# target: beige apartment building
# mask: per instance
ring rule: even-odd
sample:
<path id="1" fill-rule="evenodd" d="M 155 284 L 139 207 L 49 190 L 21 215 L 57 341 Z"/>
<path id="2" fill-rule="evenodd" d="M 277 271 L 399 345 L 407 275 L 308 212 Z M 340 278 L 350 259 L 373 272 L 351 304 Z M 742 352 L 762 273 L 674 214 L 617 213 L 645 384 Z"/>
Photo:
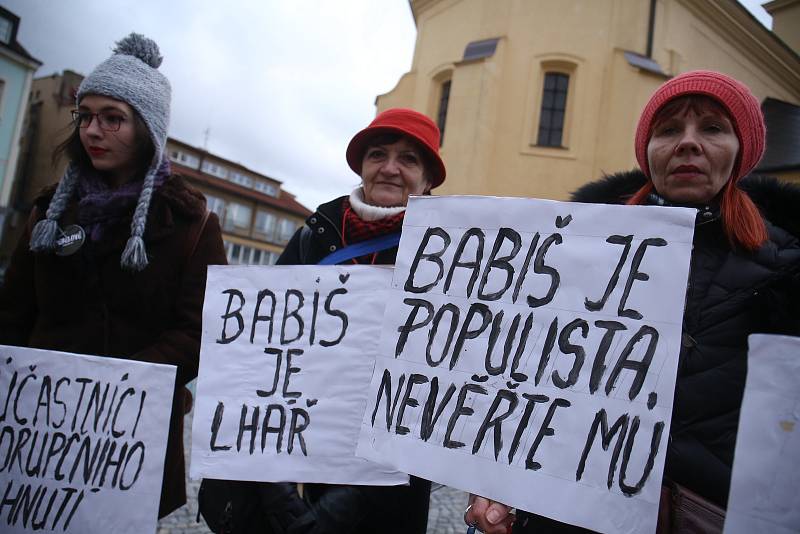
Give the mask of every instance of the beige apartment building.
<path id="1" fill-rule="evenodd" d="M 167 153 L 174 171 L 183 176 L 206 196 L 208 209 L 219 215 L 229 264 L 273 264 L 290 238 L 312 212 L 297 201 L 294 195 L 282 189 L 280 181 L 249 169 L 239 164 L 215 155 L 172 138 L 167 140 Z"/>
<path id="2" fill-rule="evenodd" d="M 795 51 L 800 51 L 800 3 L 796 0 L 773 0 L 762 5 L 773 18 L 773 30 L 789 47 Z"/>
<path id="3" fill-rule="evenodd" d="M 297 201 L 295 196 L 283 189 L 280 181 L 217 155 L 173 138 L 167 138 L 167 154 L 174 170 L 206 196 L 208 208 L 219 216 L 228 259 L 231 264 L 272 264 L 295 231 L 312 212 Z M 0 267 L 7 262 L 24 226 L 35 195 L 44 187 L 57 181 L 65 169 L 66 161 L 53 162 L 51 157 L 58 144 L 64 140 L 72 128 L 70 111 L 74 108 L 76 91 L 84 76 L 66 69 L 63 73 L 35 79 L 32 84 L 28 116 L 23 132 L 20 153 L 20 164 L 12 194 L 14 210 L 6 235 L 0 245 Z"/>
<path id="4" fill-rule="evenodd" d="M 797 53 L 800 0 L 776 0 L 766 5 L 774 17 L 775 33 L 767 29 L 734 0 L 409 0 L 418 32 L 411 70 L 402 76 L 393 90 L 376 98 L 378 111 L 397 106 L 418 109 L 437 121 L 443 132 L 442 154 L 448 169 L 448 180 L 437 192 L 444 194 L 484 194 L 564 199 L 578 186 L 601 175 L 636 167 L 632 141 L 638 116 L 652 92 L 669 77 L 697 68 L 722 71 L 745 82 L 763 103 L 769 131 L 768 153 L 760 170 L 800 181 L 800 58 Z"/>

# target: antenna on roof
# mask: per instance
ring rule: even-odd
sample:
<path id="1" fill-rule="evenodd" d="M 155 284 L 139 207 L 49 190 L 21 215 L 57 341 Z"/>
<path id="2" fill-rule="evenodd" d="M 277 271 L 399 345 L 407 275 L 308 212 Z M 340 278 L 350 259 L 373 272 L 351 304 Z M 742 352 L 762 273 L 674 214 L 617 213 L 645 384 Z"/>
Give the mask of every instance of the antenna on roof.
<path id="1" fill-rule="evenodd" d="M 203 133 L 204 135 L 204 140 L 203 147 L 204 151 L 208 152 L 208 142 L 210 134 L 210 128 L 206 128 Z"/>

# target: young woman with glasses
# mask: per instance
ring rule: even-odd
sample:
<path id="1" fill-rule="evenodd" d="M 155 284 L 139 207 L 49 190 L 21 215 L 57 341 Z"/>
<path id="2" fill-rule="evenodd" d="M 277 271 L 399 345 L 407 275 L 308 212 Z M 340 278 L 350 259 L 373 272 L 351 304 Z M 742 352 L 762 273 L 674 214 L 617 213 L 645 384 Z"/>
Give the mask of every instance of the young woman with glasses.
<path id="1" fill-rule="evenodd" d="M 162 60 L 155 42 L 133 33 L 118 43 L 115 53 L 84 79 L 78 90 L 72 133 L 56 152 L 67 156 L 69 165 L 58 183 L 38 195 L 25 231 L 12 256 L 0 294 L 0 342 L 4 344 L 177 365 L 177 378 L 172 402 L 170 423 L 159 513 L 161 518 L 185 503 L 182 425 L 184 410 L 183 386 L 197 375 L 206 266 L 226 263 L 218 219 L 206 210 L 204 197 L 171 173 L 165 154 L 171 94 L 169 82 L 157 69 Z"/>

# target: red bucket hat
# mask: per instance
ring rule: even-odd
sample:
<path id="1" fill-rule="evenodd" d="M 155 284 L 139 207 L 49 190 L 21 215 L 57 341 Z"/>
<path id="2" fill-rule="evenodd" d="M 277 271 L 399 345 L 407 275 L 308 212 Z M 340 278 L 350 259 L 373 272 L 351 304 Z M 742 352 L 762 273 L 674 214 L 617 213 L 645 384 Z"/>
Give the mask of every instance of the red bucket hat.
<path id="1" fill-rule="evenodd" d="M 375 135 L 386 133 L 396 133 L 408 136 L 415 140 L 427 153 L 434 162 L 434 168 L 430 169 L 432 189 L 444 183 L 446 175 L 445 166 L 439 154 L 440 132 L 437 126 L 430 118 L 414 110 L 402 108 L 392 108 L 378 114 L 368 127 L 357 133 L 351 140 L 346 151 L 346 158 L 350 167 L 356 174 L 360 175 L 364 153 Z"/>
<path id="2" fill-rule="evenodd" d="M 650 178 L 650 173 L 647 158 L 647 146 L 651 137 L 653 120 L 660 109 L 670 101 L 680 97 L 693 94 L 707 96 L 719 102 L 729 113 L 740 144 L 739 155 L 732 172 L 734 182 L 749 173 L 760 161 L 765 151 L 766 131 L 764 119 L 759 103 L 748 87 L 733 78 L 718 72 L 701 70 L 683 73 L 668 81 L 656 90 L 645 107 L 639 119 L 635 140 L 636 157 L 641 169 Z"/>

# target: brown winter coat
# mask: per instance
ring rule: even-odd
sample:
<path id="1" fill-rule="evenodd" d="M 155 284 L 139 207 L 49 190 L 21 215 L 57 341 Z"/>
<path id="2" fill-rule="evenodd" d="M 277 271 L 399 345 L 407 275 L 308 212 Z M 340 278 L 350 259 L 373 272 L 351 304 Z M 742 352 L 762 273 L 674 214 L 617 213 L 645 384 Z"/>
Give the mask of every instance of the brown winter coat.
<path id="1" fill-rule="evenodd" d="M 61 258 L 52 253 L 33 254 L 29 251 L 30 223 L 13 254 L 0 295 L 0 343 L 4 344 L 177 365 L 177 373 L 165 462 L 159 518 L 186 503 L 183 445 L 183 386 L 197 375 L 201 329 L 201 319 L 207 265 L 227 263 L 217 216 L 210 214 L 190 259 L 193 238 L 199 231 L 206 208 L 204 196 L 185 184 L 182 178 L 173 175 L 153 193 L 144 235 L 149 265 L 139 273 L 124 272 L 120 266 L 120 256 L 130 234 L 130 218 L 107 227 L 98 242 L 86 241 L 75 254 Z M 36 200 L 33 220 L 43 218 L 54 189 L 50 187 Z M 77 222 L 77 202 L 72 201 L 58 222 L 63 227 Z"/>

